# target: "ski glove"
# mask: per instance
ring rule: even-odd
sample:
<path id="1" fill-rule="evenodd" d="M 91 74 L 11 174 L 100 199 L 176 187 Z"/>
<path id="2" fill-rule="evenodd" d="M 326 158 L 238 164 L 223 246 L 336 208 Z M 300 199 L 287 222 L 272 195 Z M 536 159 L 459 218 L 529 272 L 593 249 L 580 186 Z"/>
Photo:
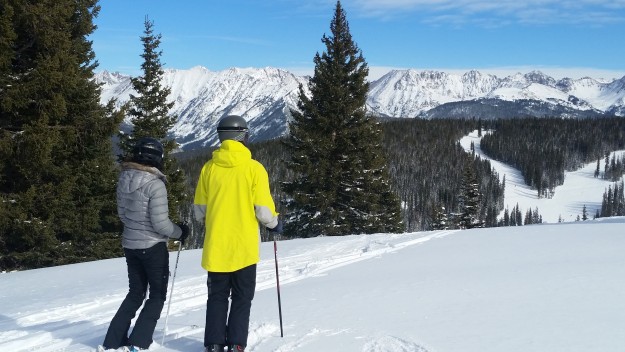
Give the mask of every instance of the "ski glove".
<path id="1" fill-rule="evenodd" d="M 181 228 L 182 232 L 181 236 L 178 239 L 184 246 L 186 239 L 189 235 L 190 234 L 190 230 L 188 225 L 183 223 L 176 224 Z"/>
<path id="2" fill-rule="evenodd" d="M 283 232 L 283 224 L 281 220 L 279 218 L 278 221 L 277 225 L 273 228 L 271 228 L 267 227 L 267 230 L 276 234 L 282 234 Z"/>

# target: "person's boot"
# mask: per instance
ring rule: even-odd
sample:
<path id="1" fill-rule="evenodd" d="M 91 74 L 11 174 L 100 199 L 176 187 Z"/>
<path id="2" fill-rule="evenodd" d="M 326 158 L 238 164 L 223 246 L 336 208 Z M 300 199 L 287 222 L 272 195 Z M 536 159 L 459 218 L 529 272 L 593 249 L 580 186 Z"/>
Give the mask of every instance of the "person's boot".
<path id="1" fill-rule="evenodd" d="M 225 346 L 220 344 L 213 344 L 205 347 L 205 352 L 224 352 L 224 350 Z"/>
<path id="2" fill-rule="evenodd" d="M 239 345 L 229 345 L 228 348 L 227 352 L 241 352 L 245 351 L 245 348 L 243 346 Z"/>

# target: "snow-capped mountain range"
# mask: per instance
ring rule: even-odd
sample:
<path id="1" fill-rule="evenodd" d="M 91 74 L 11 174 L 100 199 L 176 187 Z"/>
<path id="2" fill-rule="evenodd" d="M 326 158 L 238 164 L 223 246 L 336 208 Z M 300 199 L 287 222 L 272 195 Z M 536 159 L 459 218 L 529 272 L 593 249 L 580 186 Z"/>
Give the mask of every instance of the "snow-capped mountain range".
<path id="1" fill-rule="evenodd" d="M 380 117 L 395 118 L 479 117 L 486 118 L 537 116 L 593 117 L 605 114 L 625 116 L 625 77 L 617 80 L 607 81 L 590 78 L 557 80 L 536 70 L 525 74 L 518 73 L 504 78 L 471 70 L 460 76 L 437 71 L 393 70 L 370 84 L 370 90 L 367 102 L 368 111 Z M 190 149 L 217 144 L 215 128 L 218 119 L 227 114 L 240 114 L 250 123 L 252 141 L 264 140 L 277 137 L 286 133 L 290 109 L 296 108 L 299 84 L 308 93 L 307 84 L 309 77 L 295 75 L 285 70 L 274 68 L 233 68 L 221 71 L 212 71 L 200 66 L 186 70 L 166 69 L 163 78 L 163 85 L 171 89 L 170 100 L 175 102 L 172 113 L 178 115 L 178 119 L 171 132 L 183 149 Z M 128 75 L 103 71 L 96 74 L 96 81 L 102 84 L 102 104 L 115 97 L 118 105 L 125 103 L 134 92 Z"/>

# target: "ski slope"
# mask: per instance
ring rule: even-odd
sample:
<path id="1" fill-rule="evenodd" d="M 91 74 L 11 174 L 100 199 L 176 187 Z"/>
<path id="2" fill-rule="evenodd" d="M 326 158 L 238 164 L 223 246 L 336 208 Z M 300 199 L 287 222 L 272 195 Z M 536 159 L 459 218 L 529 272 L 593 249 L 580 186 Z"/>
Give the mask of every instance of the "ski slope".
<path id="1" fill-rule="evenodd" d="M 262 244 L 257 283 L 257 291 L 252 310 L 248 352 L 314 352 L 323 351 L 384 352 L 436 352 L 625 351 L 625 236 L 625 218 L 610 218 L 593 221 L 500 228 L 301 239 L 278 242 L 284 337 L 280 333 L 272 242 Z M 123 258 L 0 274 L 0 351 L 93 351 L 103 340 L 108 324 L 126 293 L 127 281 Z M 166 308 L 157 326 L 151 351 L 203 351 L 203 332 L 206 296 L 205 274 L 200 266 L 200 249 L 181 252 L 164 346 L 162 343 Z M 170 258 L 172 270 L 177 254 L 173 252 Z"/>
<path id="2" fill-rule="evenodd" d="M 534 211 L 537 207 L 540 214 L 543 218 L 543 222 L 555 223 L 561 220 L 565 222 L 576 221 L 577 217 L 582 217 L 583 207 L 586 206 L 588 218 L 593 218 L 601 206 L 603 194 L 613 182 L 593 177 L 596 169 L 596 161 L 587 164 L 575 171 L 565 173 L 564 184 L 555 188 L 555 195 L 551 198 L 538 198 L 537 191 L 524 183 L 523 177 L 520 171 L 506 164 L 488 157 L 482 150 L 480 145 L 481 137 L 478 137 L 478 131 L 476 130 L 460 140 L 460 144 L 467 152 L 471 153 L 471 143 L 474 144 L 475 154 L 484 160 L 489 160 L 493 168 L 499 175 L 500 180 L 505 179 L 504 202 L 504 210 L 499 214 L 501 219 L 506 208 L 510 211 L 518 204 L 523 216 L 530 207 Z M 611 153 L 619 158 L 625 151 L 621 150 Z M 603 161 L 600 169 L 603 171 Z"/>

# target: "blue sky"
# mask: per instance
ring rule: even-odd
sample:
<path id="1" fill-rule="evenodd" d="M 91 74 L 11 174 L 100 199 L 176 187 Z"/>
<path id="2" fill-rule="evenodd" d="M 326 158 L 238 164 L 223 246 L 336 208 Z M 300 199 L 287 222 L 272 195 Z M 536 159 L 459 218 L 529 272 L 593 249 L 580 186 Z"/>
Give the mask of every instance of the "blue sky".
<path id="1" fill-rule="evenodd" d="M 374 79 L 391 69 L 439 70 L 458 74 L 473 69 L 504 76 L 516 72 L 526 73 L 536 68 L 557 78 L 568 77 L 621 78 L 625 72 L 625 0 L 342 0 L 352 36 L 370 67 L 370 78 Z M 274 67 L 286 69 L 296 74 L 312 74 L 314 54 L 326 50 L 320 40 L 324 34 L 330 35 L 330 25 L 336 0 L 100 0 L 101 12 L 94 22 L 98 27 L 91 37 L 100 69 L 134 75 L 140 73 L 142 46 L 140 38 L 143 33 L 145 15 L 154 22 L 154 31 L 162 35 L 161 60 L 165 68 L 186 69 L 199 65 L 214 71 L 235 67 Z"/>

